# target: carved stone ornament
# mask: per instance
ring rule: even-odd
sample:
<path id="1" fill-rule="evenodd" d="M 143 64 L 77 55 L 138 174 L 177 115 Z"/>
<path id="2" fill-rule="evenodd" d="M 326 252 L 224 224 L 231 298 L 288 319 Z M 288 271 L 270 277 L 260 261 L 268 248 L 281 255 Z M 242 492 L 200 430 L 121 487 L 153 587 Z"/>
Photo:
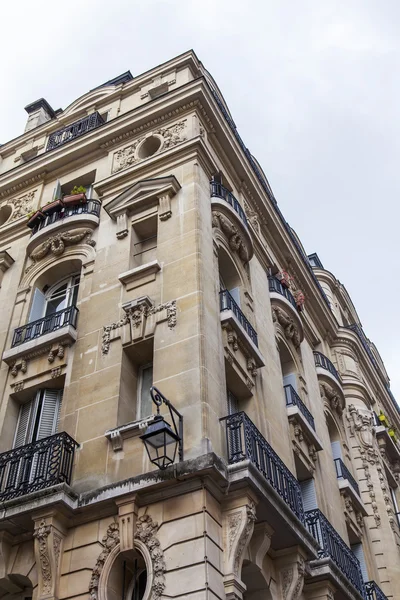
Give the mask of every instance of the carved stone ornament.
<path id="1" fill-rule="evenodd" d="M 152 135 L 159 137 L 161 142 L 159 151 L 163 151 L 173 147 L 187 139 L 186 132 L 186 119 L 185 119 L 172 125 L 155 130 L 146 136 L 142 136 L 135 140 L 133 143 L 118 151 L 114 154 L 112 172 L 115 173 L 131 166 L 142 160 L 137 151 L 143 141 Z"/>
<path id="2" fill-rule="evenodd" d="M 250 257 L 246 245 L 240 232 L 234 223 L 224 214 L 218 211 L 213 211 L 212 216 L 212 226 L 221 230 L 225 235 L 228 241 L 229 246 L 232 251 L 237 252 L 244 265 L 248 263 Z"/>
<path id="3" fill-rule="evenodd" d="M 98 589 L 101 572 L 110 553 L 119 542 L 119 528 L 118 523 L 114 522 L 109 525 L 105 534 L 102 539 L 103 549 L 98 558 L 94 567 L 89 585 L 89 593 L 91 600 L 97 600 L 98 594 Z"/>
<path id="4" fill-rule="evenodd" d="M 64 532 L 53 524 L 52 517 L 48 521 L 43 517 L 39 522 L 35 524 L 35 529 L 33 535 L 35 542 L 35 557 L 38 568 L 38 598 L 57 597 L 57 591 L 61 566 L 60 558 L 62 550 L 62 544 L 65 532 Z"/>
<path id="5" fill-rule="evenodd" d="M 111 341 L 120 337 L 118 330 L 127 325 L 130 325 L 132 335 L 131 339 L 142 339 L 142 334 L 145 330 L 147 321 L 154 316 L 156 323 L 166 320 L 169 328 L 172 329 L 176 326 L 177 320 L 177 313 L 176 300 L 174 300 L 155 306 L 149 306 L 145 304 L 137 304 L 134 308 L 126 310 L 126 313 L 120 320 L 103 327 L 102 344 L 102 355 L 108 354 Z M 140 330 L 137 336 L 134 330 Z"/>
<path id="6" fill-rule="evenodd" d="M 272 306 L 272 313 L 273 321 L 278 324 L 282 326 L 286 339 L 293 342 L 294 346 L 297 348 L 300 346 L 301 340 L 299 332 L 296 324 L 293 318 L 288 315 L 282 308 L 276 306 Z"/>
<path id="7" fill-rule="evenodd" d="M 283 600 L 297 600 L 301 594 L 304 582 L 305 566 L 305 561 L 300 555 L 295 562 L 285 566 L 280 571 L 280 576 Z"/>
<path id="8" fill-rule="evenodd" d="M 249 353 L 234 329 L 228 322 L 222 323 L 222 328 L 226 333 L 226 339 L 231 350 L 228 354 L 227 359 L 232 365 L 235 360 L 235 353 L 239 350 L 241 351 L 245 359 L 247 372 L 248 372 L 252 379 L 248 378 L 248 383 L 246 382 L 247 387 L 251 390 L 255 384 L 253 380 L 257 377 L 258 371 L 257 365 L 253 357 Z"/>
<path id="9" fill-rule="evenodd" d="M 66 246 L 77 244 L 81 242 L 85 243 L 91 246 L 95 246 L 95 241 L 91 239 L 92 231 L 91 229 L 76 229 L 74 230 L 61 232 L 53 236 L 51 236 L 41 244 L 30 254 L 29 258 L 35 263 L 43 258 L 51 252 L 55 257 L 61 256 L 64 252 Z"/>
<path id="10" fill-rule="evenodd" d="M 36 193 L 37 189 L 32 190 L 17 198 L 8 200 L 7 204 L 13 208 L 13 211 L 9 222 L 12 222 L 20 218 L 25 216 L 32 211 Z"/>
<path id="11" fill-rule="evenodd" d="M 320 391 L 322 399 L 326 399 L 332 410 L 337 412 L 337 414 L 341 417 L 343 413 L 343 405 L 344 401 L 340 394 L 331 386 L 325 382 L 320 382 Z"/>
<path id="12" fill-rule="evenodd" d="M 225 575 L 233 574 L 240 578 L 241 569 L 245 551 L 250 541 L 253 531 L 256 518 L 256 511 L 254 502 L 251 501 L 244 506 L 226 511 L 224 518 L 224 534 L 226 539 L 228 551 L 225 556 L 225 564 L 224 571 Z"/>

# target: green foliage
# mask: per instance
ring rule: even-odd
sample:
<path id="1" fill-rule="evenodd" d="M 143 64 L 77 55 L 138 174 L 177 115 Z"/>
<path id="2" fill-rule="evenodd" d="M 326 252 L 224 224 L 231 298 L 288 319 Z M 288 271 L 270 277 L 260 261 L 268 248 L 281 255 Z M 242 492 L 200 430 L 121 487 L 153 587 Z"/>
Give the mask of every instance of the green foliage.
<path id="1" fill-rule="evenodd" d="M 86 188 L 82 186 L 73 186 L 75 187 L 71 190 L 70 194 L 73 195 L 83 194 L 86 193 Z"/>

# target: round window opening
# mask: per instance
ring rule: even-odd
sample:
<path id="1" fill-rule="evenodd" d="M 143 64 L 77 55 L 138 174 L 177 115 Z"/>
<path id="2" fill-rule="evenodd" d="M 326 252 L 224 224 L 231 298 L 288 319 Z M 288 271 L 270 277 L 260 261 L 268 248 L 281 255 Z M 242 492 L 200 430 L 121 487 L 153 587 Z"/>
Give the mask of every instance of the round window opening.
<path id="1" fill-rule="evenodd" d="M 138 156 L 141 160 L 149 157 L 153 155 L 160 149 L 162 141 L 159 137 L 155 136 L 150 136 L 142 143 L 138 150 Z"/>
<path id="2" fill-rule="evenodd" d="M 6 223 L 10 217 L 12 213 L 12 207 L 8 205 L 4 205 L 0 210 L 0 227 Z"/>
<path id="3" fill-rule="evenodd" d="M 119 554 L 115 560 L 111 569 L 107 584 L 106 596 L 107 600 L 143 600 L 146 591 L 147 581 L 147 570 L 144 558 L 138 550 L 130 550 Z"/>

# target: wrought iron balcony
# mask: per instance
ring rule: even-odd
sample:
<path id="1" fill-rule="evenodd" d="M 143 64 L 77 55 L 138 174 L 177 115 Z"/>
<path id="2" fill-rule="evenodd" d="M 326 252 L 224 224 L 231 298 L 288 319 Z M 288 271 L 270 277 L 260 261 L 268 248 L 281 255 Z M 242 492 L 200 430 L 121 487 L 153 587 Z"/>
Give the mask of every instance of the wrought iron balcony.
<path id="1" fill-rule="evenodd" d="M 65 144 L 98 127 L 104 124 L 104 120 L 98 112 L 94 112 L 88 116 L 81 119 L 57 131 L 50 134 L 46 150 L 47 151 L 60 147 Z"/>
<path id="2" fill-rule="evenodd" d="M 35 442 L 0 454 L 0 501 L 8 500 L 62 483 L 70 484 L 75 449 L 78 445 L 67 433 L 62 432 Z"/>
<path id="3" fill-rule="evenodd" d="M 11 346 L 13 348 L 22 344 L 69 325 L 76 329 L 77 316 L 79 311 L 76 306 L 71 306 L 64 309 L 15 329 L 14 332 Z"/>
<path id="4" fill-rule="evenodd" d="M 314 509 L 306 512 L 305 517 L 306 524 L 310 532 L 317 541 L 320 547 L 319 554 L 320 557 L 330 557 L 335 564 L 347 579 L 357 590 L 364 598 L 365 594 L 363 579 L 359 561 L 322 512 L 318 509 Z"/>
<path id="5" fill-rule="evenodd" d="M 355 479 L 348 469 L 344 463 L 341 458 L 334 459 L 337 476 L 338 479 L 347 479 L 352 487 L 356 491 L 359 496 L 360 494 L 359 487 Z"/>
<path id="6" fill-rule="evenodd" d="M 280 458 L 268 443 L 244 411 L 223 418 L 226 424 L 227 447 L 229 464 L 234 464 L 247 459 L 251 461 L 299 519 L 304 521 L 304 514 L 301 493 L 299 483 Z"/>
<path id="7" fill-rule="evenodd" d="M 269 291 L 272 292 L 277 293 L 286 298 L 294 308 L 297 312 L 297 305 L 295 300 L 292 294 L 289 289 L 282 285 L 280 281 L 276 277 L 272 276 L 268 276 L 269 286 Z"/>
<path id="8" fill-rule="evenodd" d="M 341 383 L 341 379 L 339 374 L 332 362 L 323 354 L 319 352 L 314 351 L 315 366 L 322 368 L 326 370 L 337 379 L 338 382 Z"/>
<path id="9" fill-rule="evenodd" d="M 244 315 L 240 308 L 231 295 L 228 290 L 222 290 L 219 295 L 220 297 L 220 312 L 229 310 L 232 311 L 236 318 L 247 334 L 256 347 L 258 347 L 258 338 L 257 334 L 255 330 L 247 319 Z"/>
<path id="10" fill-rule="evenodd" d="M 59 212 L 55 212 L 48 216 L 42 221 L 39 222 L 32 230 L 32 235 L 36 234 L 39 231 L 50 225 L 76 215 L 86 215 L 84 214 L 93 215 L 99 218 L 100 214 L 101 203 L 96 200 L 89 200 L 84 204 L 78 204 L 62 208 Z"/>
<path id="11" fill-rule="evenodd" d="M 211 197 L 216 197 L 220 198 L 224 200 L 233 208 L 240 218 L 247 228 L 248 226 L 247 218 L 244 211 L 240 204 L 233 194 L 226 188 L 221 184 L 214 181 L 210 181 L 211 191 Z"/>
<path id="12" fill-rule="evenodd" d="M 381 589 L 374 581 L 365 582 L 366 600 L 388 600 L 386 596 Z"/>
<path id="13" fill-rule="evenodd" d="M 284 387 L 286 399 L 286 406 L 297 406 L 311 427 L 315 432 L 315 424 L 313 416 L 300 397 L 292 386 L 293 385 L 285 385 Z"/>

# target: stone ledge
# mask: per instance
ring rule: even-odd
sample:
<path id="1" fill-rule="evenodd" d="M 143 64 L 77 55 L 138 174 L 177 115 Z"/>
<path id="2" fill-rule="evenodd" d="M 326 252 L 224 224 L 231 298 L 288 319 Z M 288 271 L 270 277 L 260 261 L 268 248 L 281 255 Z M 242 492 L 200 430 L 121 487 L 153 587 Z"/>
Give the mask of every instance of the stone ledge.
<path id="1" fill-rule="evenodd" d="M 157 273 L 161 270 L 161 266 L 157 259 L 152 261 L 129 270 L 123 273 L 118 276 L 119 281 L 126 287 L 126 292 L 136 288 L 155 280 Z"/>
<path id="2" fill-rule="evenodd" d="M 70 325 L 66 326 L 34 339 L 7 350 L 3 353 L 2 360 L 10 366 L 18 359 L 24 356 L 32 354 L 32 355 L 41 354 L 48 347 L 55 343 L 58 343 L 64 345 L 70 345 L 76 341 L 77 337 L 77 332 L 75 328 Z"/>
<path id="3" fill-rule="evenodd" d="M 123 441 L 127 438 L 139 436 L 142 432 L 142 430 L 148 426 L 154 419 L 155 415 L 150 415 L 149 417 L 131 422 L 112 429 L 105 432 L 105 437 L 111 442 L 114 452 L 118 451 L 123 450 Z"/>

